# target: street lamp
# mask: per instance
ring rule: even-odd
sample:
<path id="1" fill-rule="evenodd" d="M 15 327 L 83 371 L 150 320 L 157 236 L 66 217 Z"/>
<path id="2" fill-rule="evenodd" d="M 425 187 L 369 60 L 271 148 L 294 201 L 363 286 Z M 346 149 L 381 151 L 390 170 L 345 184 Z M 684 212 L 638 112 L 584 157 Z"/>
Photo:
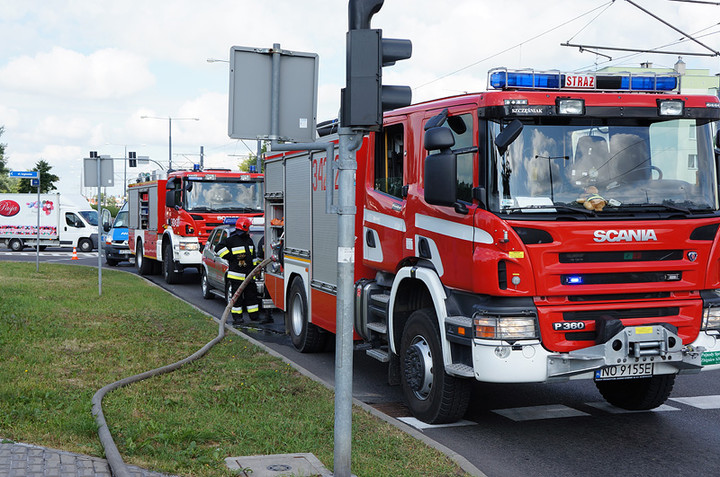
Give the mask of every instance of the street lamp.
<path id="1" fill-rule="evenodd" d="M 190 120 L 199 121 L 199 118 L 190 117 L 186 118 L 161 117 L 147 116 L 144 115 L 139 117 L 142 119 L 151 119 L 168 120 L 169 130 L 169 161 L 168 172 L 172 171 L 172 120 Z"/>

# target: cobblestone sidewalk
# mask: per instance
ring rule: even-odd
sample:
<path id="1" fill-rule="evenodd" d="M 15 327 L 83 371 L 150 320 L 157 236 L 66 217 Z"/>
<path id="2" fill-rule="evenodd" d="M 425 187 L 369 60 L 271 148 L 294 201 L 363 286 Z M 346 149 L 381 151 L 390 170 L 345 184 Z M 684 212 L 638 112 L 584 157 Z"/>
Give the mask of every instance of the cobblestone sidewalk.
<path id="1" fill-rule="evenodd" d="M 111 473 L 106 460 L 99 458 L 21 443 L 3 443 L 0 438 L 0 477 L 111 477 Z M 164 474 L 153 472 L 132 466 L 127 467 L 133 477 L 163 477 Z"/>

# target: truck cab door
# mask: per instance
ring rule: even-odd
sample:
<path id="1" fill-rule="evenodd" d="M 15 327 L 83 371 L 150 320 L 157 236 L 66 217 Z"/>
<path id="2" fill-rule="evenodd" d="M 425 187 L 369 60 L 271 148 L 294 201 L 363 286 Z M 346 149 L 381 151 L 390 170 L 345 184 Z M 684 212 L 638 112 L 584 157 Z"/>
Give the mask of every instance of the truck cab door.
<path id="1" fill-rule="evenodd" d="M 412 249 L 411 244 L 406 243 L 406 220 L 405 216 L 408 190 L 407 116 L 402 116 L 388 121 L 380 132 L 373 135 L 374 141 L 369 141 L 367 153 L 366 186 L 362 233 L 363 261 L 368 267 L 394 272 L 398 264 L 406 254 L 408 246 Z"/>
<path id="2" fill-rule="evenodd" d="M 72 212 L 65 212 L 64 215 L 63 233 L 60 239 L 62 243 L 69 243 L 76 244 L 78 239 L 82 236 L 85 235 L 89 235 L 89 232 L 86 234 L 84 232 L 85 225 L 78 215 Z"/>
<path id="3" fill-rule="evenodd" d="M 431 184 L 438 186 L 437 181 L 429 181 L 422 169 L 419 173 L 422 177 L 422 193 L 414 194 L 409 207 L 413 216 L 412 233 L 416 248 L 415 256 L 431 264 L 446 285 L 461 288 L 468 285 L 468 257 L 472 257 L 475 241 L 486 242 L 490 239 L 488 234 L 475 228 L 474 217 L 477 207 L 473 200 L 473 188 L 479 185 L 478 144 L 477 118 L 475 113 L 468 112 L 467 106 L 448 111 L 447 118 L 439 127 L 448 128 L 455 142 L 451 147 L 455 162 L 455 178 L 449 176 L 443 179 L 454 182 L 446 190 L 455 190 L 454 204 L 433 205 L 424 200 L 425 187 Z M 439 152 L 422 148 L 424 156 L 421 164 L 425 164 L 427 156 Z M 426 123 L 430 121 L 433 113 L 429 113 Z"/>

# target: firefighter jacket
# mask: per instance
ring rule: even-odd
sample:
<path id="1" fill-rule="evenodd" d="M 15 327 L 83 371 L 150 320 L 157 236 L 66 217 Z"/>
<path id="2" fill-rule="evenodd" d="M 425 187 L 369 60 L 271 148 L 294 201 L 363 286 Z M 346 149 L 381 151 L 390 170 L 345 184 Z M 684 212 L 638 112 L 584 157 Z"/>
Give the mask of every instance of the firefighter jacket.
<path id="1" fill-rule="evenodd" d="M 235 228 L 226 239 L 222 240 L 216 245 L 215 250 L 220 257 L 228 261 L 228 278 L 240 281 L 244 280 L 249 273 L 253 270 L 256 261 L 256 257 L 254 244 L 248 233 Z"/>

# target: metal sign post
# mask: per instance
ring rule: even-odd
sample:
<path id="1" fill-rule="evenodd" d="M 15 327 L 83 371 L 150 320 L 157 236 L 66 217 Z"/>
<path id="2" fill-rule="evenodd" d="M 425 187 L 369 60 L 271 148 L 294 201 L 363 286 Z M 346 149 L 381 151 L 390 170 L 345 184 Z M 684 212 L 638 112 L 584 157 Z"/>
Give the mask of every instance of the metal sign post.
<path id="1" fill-rule="evenodd" d="M 98 189 L 97 194 L 97 217 L 98 223 L 97 238 L 98 244 L 97 248 L 98 266 L 98 286 L 99 296 L 102 296 L 102 228 L 103 226 L 101 218 L 102 207 L 101 204 L 101 186 L 111 187 L 114 186 L 114 175 L 113 158 L 108 155 L 98 156 L 97 151 L 90 151 L 90 158 L 84 158 L 84 172 L 85 186 L 90 187 L 97 185 Z"/>

